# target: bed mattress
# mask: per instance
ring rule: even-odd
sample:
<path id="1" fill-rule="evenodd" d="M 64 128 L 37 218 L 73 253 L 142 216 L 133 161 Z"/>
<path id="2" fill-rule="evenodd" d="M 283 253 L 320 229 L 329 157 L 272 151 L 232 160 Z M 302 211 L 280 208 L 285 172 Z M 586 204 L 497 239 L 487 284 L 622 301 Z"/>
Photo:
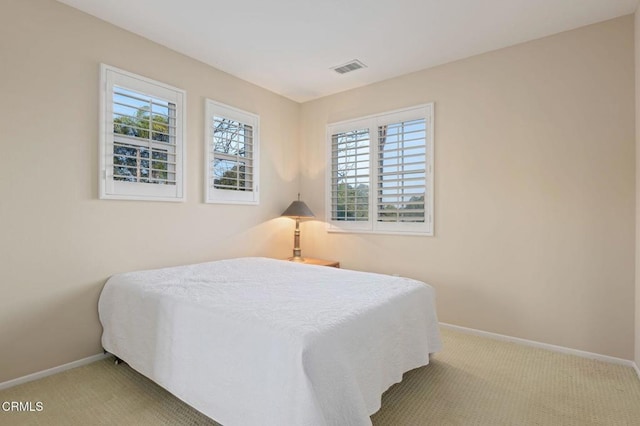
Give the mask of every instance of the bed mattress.
<path id="1" fill-rule="evenodd" d="M 380 408 L 382 393 L 391 385 L 401 380 L 404 372 L 429 363 L 429 354 L 442 349 L 435 308 L 433 287 L 411 279 L 261 258 L 240 258 L 192 265 L 114 275 L 107 282 L 99 299 L 99 316 L 104 329 L 102 340 L 104 348 L 193 407 L 226 426 L 277 425 L 341 425 L 371 425 L 369 416 Z"/>

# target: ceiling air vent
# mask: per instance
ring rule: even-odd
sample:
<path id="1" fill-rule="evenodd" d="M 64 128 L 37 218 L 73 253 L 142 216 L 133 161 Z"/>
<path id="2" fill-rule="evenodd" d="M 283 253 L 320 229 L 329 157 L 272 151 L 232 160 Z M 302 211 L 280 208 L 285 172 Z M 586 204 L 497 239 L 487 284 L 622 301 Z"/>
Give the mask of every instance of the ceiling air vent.
<path id="1" fill-rule="evenodd" d="M 358 60 L 353 60 L 343 65 L 342 65 L 330 68 L 332 69 L 336 72 L 340 74 L 344 74 L 350 72 L 366 67 L 367 66 Z"/>

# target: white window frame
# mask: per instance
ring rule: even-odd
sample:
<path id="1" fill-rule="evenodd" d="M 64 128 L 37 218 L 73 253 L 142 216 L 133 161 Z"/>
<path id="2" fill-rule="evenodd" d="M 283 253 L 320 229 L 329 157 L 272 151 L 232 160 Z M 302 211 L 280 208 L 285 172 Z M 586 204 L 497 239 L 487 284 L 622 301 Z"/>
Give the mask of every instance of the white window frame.
<path id="1" fill-rule="evenodd" d="M 205 99 L 205 127 L 204 132 L 205 136 L 204 147 L 204 203 L 259 205 L 260 148 L 260 116 L 210 99 Z M 253 130 L 251 166 L 253 171 L 253 183 L 251 191 L 244 191 L 215 188 L 212 183 L 214 178 L 211 167 L 215 154 L 212 147 L 213 135 L 212 121 L 216 116 L 236 121 L 244 124 L 251 125 Z"/>
<path id="2" fill-rule="evenodd" d="M 99 199 L 160 201 L 181 202 L 185 201 L 185 165 L 186 149 L 185 145 L 186 137 L 186 92 L 181 89 L 104 64 L 100 64 L 100 126 L 99 149 Z M 114 142 L 113 97 L 114 85 L 175 104 L 175 156 L 176 160 L 175 171 L 176 181 L 175 185 L 163 185 L 152 183 L 118 181 L 114 179 Z"/>
<path id="3" fill-rule="evenodd" d="M 325 202 L 327 232 L 333 232 L 391 234 L 433 236 L 434 232 L 434 103 L 429 103 L 421 105 L 329 124 L 326 129 L 326 149 Z M 378 182 L 377 161 L 379 148 L 377 127 L 424 118 L 426 123 L 425 142 L 426 161 L 425 168 L 426 183 L 425 188 L 425 221 L 420 223 L 412 222 L 394 222 L 390 223 L 378 222 L 377 199 Z M 336 134 L 368 128 L 370 137 L 369 152 L 369 208 L 368 221 L 345 221 L 332 219 L 332 136 Z"/>

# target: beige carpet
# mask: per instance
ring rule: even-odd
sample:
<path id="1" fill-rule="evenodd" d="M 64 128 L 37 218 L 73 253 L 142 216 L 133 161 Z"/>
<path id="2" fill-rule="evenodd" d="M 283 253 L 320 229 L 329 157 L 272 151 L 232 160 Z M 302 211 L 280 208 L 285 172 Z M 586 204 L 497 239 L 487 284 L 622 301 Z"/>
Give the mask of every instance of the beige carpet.
<path id="1" fill-rule="evenodd" d="M 373 425 L 491 425 L 640 425 L 640 380 L 632 368 L 595 361 L 487 339 L 443 329 L 445 350 L 435 356 L 430 365 L 407 373 L 401 383 L 395 385 L 384 394 L 382 410 L 372 416 Z M 5 401 L 43 401 L 43 411 L 28 413 L 8 413 L 0 411 L 0 425 L 218 425 L 123 364 L 116 366 L 108 359 L 0 392 L 0 404 Z"/>

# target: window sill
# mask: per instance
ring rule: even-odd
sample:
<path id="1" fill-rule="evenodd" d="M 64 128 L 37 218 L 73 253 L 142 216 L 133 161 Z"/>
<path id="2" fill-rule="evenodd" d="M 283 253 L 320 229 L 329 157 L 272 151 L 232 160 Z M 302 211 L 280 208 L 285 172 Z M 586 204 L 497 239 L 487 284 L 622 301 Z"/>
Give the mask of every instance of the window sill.
<path id="1" fill-rule="evenodd" d="M 338 229 L 327 226 L 327 233 L 346 234 L 362 234 L 385 235 L 402 235 L 406 236 L 429 237 L 433 237 L 435 232 L 431 231 L 426 231 L 422 232 L 414 231 L 387 231 L 371 230 L 349 229 Z"/>

